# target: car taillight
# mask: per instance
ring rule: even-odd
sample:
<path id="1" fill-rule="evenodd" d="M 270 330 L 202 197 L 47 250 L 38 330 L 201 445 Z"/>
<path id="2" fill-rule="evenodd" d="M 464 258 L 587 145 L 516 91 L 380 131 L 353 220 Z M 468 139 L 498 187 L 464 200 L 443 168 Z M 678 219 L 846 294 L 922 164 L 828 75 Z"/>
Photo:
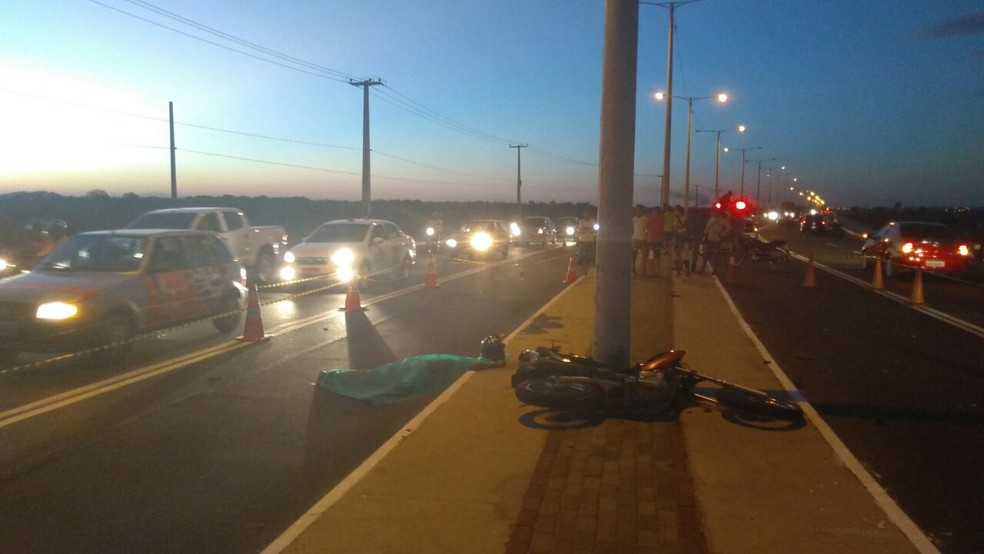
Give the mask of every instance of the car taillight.
<path id="1" fill-rule="evenodd" d="M 970 248 L 965 244 L 960 244 L 957 249 L 960 256 L 969 256 L 970 254 Z"/>

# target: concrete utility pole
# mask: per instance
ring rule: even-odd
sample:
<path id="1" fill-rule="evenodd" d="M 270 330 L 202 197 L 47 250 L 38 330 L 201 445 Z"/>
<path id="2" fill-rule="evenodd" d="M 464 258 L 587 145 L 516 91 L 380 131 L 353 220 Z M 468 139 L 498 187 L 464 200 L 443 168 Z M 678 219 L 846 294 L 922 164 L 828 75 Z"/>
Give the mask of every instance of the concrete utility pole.
<path id="1" fill-rule="evenodd" d="M 169 102 L 169 114 L 170 136 L 170 154 L 171 176 L 171 196 L 172 200 L 177 199 L 176 172 L 175 139 L 174 127 L 173 102 Z"/>
<path id="2" fill-rule="evenodd" d="M 628 367 L 630 360 L 631 326 L 631 250 L 635 136 L 638 39 L 638 0 L 606 0 L 599 165 L 599 228 L 596 252 L 595 318 L 593 352 L 594 357 L 615 367 Z"/>
<path id="3" fill-rule="evenodd" d="M 520 144 L 516 145 L 509 145 L 510 148 L 515 148 L 517 151 L 517 203 L 518 217 L 522 217 L 521 188 L 522 184 L 521 175 L 521 149 L 528 147 L 528 144 Z"/>
<path id="4" fill-rule="evenodd" d="M 687 0 L 671 2 L 659 2 L 651 3 L 669 9 L 668 40 L 667 70 L 666 109 L 664 135 L 664 149 L 663 172 L 660 203 L 665 205 L 670 203 L 670 164 L 671 142 L 672 106 L 673 90 L 673 56 L 674 34 L 674 15 L 676 7 L 691 3 L 698 0 Z M 649 4 L 651 2 L 641 2 Z"/>
<path id="5" fill-rule="evenodd" d="M 362 81 L 348 81 L 351 85 L 363 88 L 364 95 L 363 126 L 363 157 L 362 180 L 362 215 L 367 218 L 371 216 L 370 172 L 370 129 L 369 106 L 369 87 L 382 84 L 382 81 L 378 79 L 371 79 Z"/>

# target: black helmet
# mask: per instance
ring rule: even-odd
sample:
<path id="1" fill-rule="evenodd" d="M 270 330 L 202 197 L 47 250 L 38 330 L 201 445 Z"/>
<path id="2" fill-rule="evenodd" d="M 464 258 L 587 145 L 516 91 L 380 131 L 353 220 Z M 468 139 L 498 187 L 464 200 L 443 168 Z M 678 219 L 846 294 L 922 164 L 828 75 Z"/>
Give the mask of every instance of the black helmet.
<path id="1" fill-rule="evenodd" d="M 481 357 L 497 362 L 505 362 L 505 346 L 504 344 L 499 336 L 492 335 L 485 338 L 481 341 Z"/>

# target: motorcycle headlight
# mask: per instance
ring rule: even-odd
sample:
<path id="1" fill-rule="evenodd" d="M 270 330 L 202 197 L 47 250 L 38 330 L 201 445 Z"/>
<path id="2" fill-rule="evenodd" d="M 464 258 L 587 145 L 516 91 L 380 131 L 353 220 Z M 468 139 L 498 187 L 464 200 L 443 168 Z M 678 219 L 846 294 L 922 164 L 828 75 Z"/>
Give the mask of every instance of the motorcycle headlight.
<path id="1" fill-rule="evenodd" d="M 36 312 L 36 319 L 55 320 L 63 320 L 78 316 L 79 311 L 78 307 L 74 304 L 63 302 L 48 302 L 40 305 Z"/>
<path id="2" fill-rule="evenodd" d="M 281 280 L 287 281 L 291 281 L 296 279 L 296 269 L 292 266 L 288 265 L 282 267 L 279 272 Z"/>
<path id="3" fill-rule="evenodd" d="M 435 229 L 432 227 L 427 227 L 425 231 L 425 234 L 429 237 L 433 236 L 435 233 Z"/>

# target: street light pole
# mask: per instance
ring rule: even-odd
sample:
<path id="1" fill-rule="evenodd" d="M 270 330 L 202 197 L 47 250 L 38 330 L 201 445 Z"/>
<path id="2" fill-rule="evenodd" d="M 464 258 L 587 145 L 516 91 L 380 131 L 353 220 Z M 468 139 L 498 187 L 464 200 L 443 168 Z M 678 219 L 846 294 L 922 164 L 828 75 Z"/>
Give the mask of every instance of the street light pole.
<path id="1" fill-rule="evenodd" d="M 756 160 L 750 160 L 754 163 L 758 164 L 757 186 L 756 193 L 756 200 L 755 204 L 757 208 L 761 206 L 760 192 L 761 172 L 761 168 L 762 162 L 769 161 L 775 161 L 775 157 L 770 159 Z"/>
<path id="2" fill-rule="evenodd" d="M 708 132 L 713 132 L 717 134 L 716 145 L 716 160 L 715 179 L 714 198 L 716 199 L 720 197 L 719 186 L 720 164 L 721 143 L 720 141 L 722 132 L 733 131 L 737 131 L 742 134 L 746 129 L 746 125 L 739 125 L 734 128 L 714 130 L 696 130 L 695 133 Z"/>
<path id="3" fill-rule="evenodd" d="M 759 146 L 755 147 L 748 148 L 742 149 L 738 149 L 742 152 L 741 165 L 740 195 L 744 197 L 744 167 L 746 159 L 746 152 L 750 150 L 762 149 L 764 147 Z"/>
<path id="4" fill-rule="evenodd" d="M 696 100 L 715 98 L 721 103 L 726 103 L 728 99 L 728 95 L 724 93 L 719 93 L 714 96 L 691 97 L 677 96 L 676 98 L 688 101 L 688 116 L 687 139 L 684 202 L 684 207 L 685 213 L 689 208 L 689 199 L 690 177 L 692 128 L 693 102 Z M 672 97 L 671 95 L 658 92 L 654 96 L 656 100 L 661 100 L 666 99 L 669 104 Z M 668 204 L 668 196 L 663 200 L 664 204 Z"/>

